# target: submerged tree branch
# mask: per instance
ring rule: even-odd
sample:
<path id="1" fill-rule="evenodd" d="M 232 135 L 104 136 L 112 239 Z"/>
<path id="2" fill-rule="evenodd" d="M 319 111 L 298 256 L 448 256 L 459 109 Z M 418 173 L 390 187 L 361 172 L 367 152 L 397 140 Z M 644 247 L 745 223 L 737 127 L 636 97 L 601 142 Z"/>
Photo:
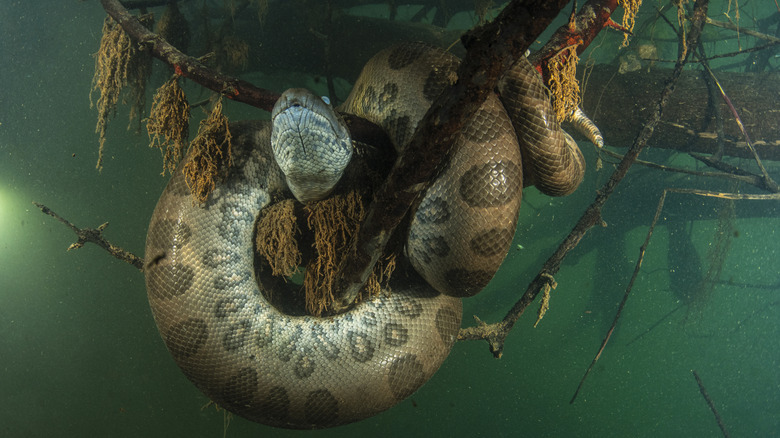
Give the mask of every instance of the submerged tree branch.
<path id="1" fill-rule="evenodd" d="M 714 416 L 718 425 L 721 430 L 724 437 L 727 438 L 730 436 L 721 417 L 716 408 L 703 383 L 696 370 L 692 370 L 692 373 L 696 381 L 702 396 L 705 400 Z"/>
<path id="2" fill-rule="evenodd" d="M 184 54 L 165 40 L 142 25 L 137 18 L 128 12 L 118 0 L 100 0 L 106 11 L 135 42 L 151 51 L 152 55 L 172 67 L 177 74 L 213 91 L 220 93 L 235 101 L 244 103 L 270 112 L 278 99 L 279 93 L 260 88 L 248 82 L 232 76 L 224 74 L 206 66 L 196 58 Z M 353 139 L 359 142 L 375 145 L 377 140 L 388 145 L 389 140 L 383 130 L 375 124 L 369 121 L 353 115 L 345 115 Z"/>
<path id="3" fill-rule="evenodd" d="M 714 20 L 708 17 L 706 22 L 710 25 L 727 29 L 731 30 L 748 35 L 774 43 L 780 43 L 780 38 L 746 28 L 740 28 L 733 24 L 725 22 Z"/>
<path id="4" fill-rule="evenodd" d="M 220 93 L 233 100 L 251 105 L 270 112 L 279 95 L 275 93 L 257 87 L 246 81 L 217 72 L 207 67 L 198 60 L 183 53 L 164 39 L 146 28 L 116 0 L 101 0 L 101 4 L 106 11 L 123 29 L 134 40 L 140 45 L 150 50 L 153 56 L 172 66 L 177 74 L 187 78 L 207 88 Z"/>
<path id="5" fill-rule="evenodd" d="M 570 20 L 568 24 L 561 26 L 541 49 L 530 56 L 531 63 L 538 66 L 546 64 L 549 59 L 568 46 L 577 45 L 577 53 L 580 54 L 584 51 L 603 28 L 613 23 L 610 17 L 618 6 L 618 0 L 589 0 Z"/>
<path id="6" fill-rule="evenodd" d="M 114 245 L 104 238 L 102 234 L 103 230 L 108 226 L 108 222 L 104 223 L 95 229 L 77 227 L 69 221 L 60 216 L 44 205 L 36 202 L 32 203 L 44 213 L 53 217 L 70 228 L 78 236 L 78 240 L 67 248 L 67 250 L 82 248 L 86 242 L 91 242 L 103 248 L 116 258 L 132 265 L 138 269 L 143 271 L 143 259 L 121 248 Z"/>

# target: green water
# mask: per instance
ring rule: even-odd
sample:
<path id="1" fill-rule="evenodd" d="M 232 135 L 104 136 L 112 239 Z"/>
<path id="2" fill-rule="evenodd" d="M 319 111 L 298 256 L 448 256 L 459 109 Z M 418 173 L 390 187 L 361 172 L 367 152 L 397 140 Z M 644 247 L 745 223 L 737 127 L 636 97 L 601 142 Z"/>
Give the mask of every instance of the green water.
<path id="1" fill-rule="evenodd" d="M 226 436 L 549 436 L 720 436 L 721 432 L 690 371 L 697 370 L 731 436 L 772 436 L 780 433 L 780 205 L 777 201 L 736 201 L 729 249 L 719 279 L 709 294 L 690 301 L 688 297 L 711 264 L 709 255 L 721 202 L 677 193 L 670 196 L 619 324 L 574 404 L 568 403 L 610 326 L 632 272 L 663 187 L 685 187 L 729 191 L 727 183 L 635 167 L 602 212 L 607 228 L 595 227 L 563 263 L 548 313 L 534 329 L 535 303 L 519 321 L 505 344 L 503 359 L 494 359 L 483 342 L 459 342 L 437 374 L 413 396 L 381 415 L 338 429 L 314 432 L 284 431 L 233 418 Z M 31 200 L 43 203 L 81 227 L 94 227 L 108 221 L 107 239 L 141 256 L 149 217 L 165 184 L 158 152 L 147 149 L 148 136 L 125 131 L 127 110 L 121 108 L 110 127 L 103 173 L 96 172 L 95 110 L 89 107 L 88 94 L 104 13 L 96 1 L 3 1 L 0 7 L 0 397 L 0 436 L 222 437 L 224 414 L 204 405 L 209 401 L 180 372 L 162 343 L 148 307 L 142 274 L 93 246 L 66 252 L 75 237 L 66 227 L 33 207 Z M 584 144 L 589 176 L 575 195 L 557 200 L 527 188 L 514 247 L 488 290 L 464 303 L 464 326 L 472 324 L 471 314 L 489 322 L 501 319 L 609 177 L 611 164 L 595 172 L 596 155 L 590 144 Z M 669 151 L 651 150 L 641 158 L 696 168 L 692 160 Z M 772 15 L 775 2 L 741 2 L 744 20 Z M 226 105 L 231 119 L 267 116 L 233 103 Z M 727 11 L 728 1 L 710 5 L 710 17 Z M 766 162 L 770 175 L 780 180 L 777 162 Z M 159 68 L 152 79 L 157 85 L 168 74 Z M 780 84 L 766 84 L 767 91 L 780 96 Z M 748 160 L 730 160 L 755 171 Z M 614 35 L 603 44 L 616 45 Z"/>

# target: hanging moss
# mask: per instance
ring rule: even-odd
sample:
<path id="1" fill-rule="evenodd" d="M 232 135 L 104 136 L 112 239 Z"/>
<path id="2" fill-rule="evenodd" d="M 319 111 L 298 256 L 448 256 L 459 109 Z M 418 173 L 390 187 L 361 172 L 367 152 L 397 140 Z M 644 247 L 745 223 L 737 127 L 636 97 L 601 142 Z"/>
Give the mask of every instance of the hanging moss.
<path id="1" fill-rule="evenodd" d="M 618 4 L 624 8 L 622 22 L 622 26 L 630 32 L 632 32 L 635 24 L 635 18 L 642 3 L 642 0 L 618 0 Z M 625 47 L 628 46 L 629 37 L 629 33 L 624 33 L 624 39 L 621 47 Z"/>
<path id="2" fill-rule="evenodd" d="M 301 233 L 297 225 L 297 221 L 294 210 L 294 200 L 288 199 L 272 205 L 264 209 L 262 217 L 258 222 L 256 229 L 256 250 L 258 254 L 267 260 L 272 270 L 272 275 L 290 277 L 298 272 L 302 261 L 301 253 L 299 249 L 297 236 Z"/>
<path id="3" fill-rule="evenodd" d="M 158 89 L 155 95 L 149 117 L 147 121 L 147 129 L 150 140 L 150 147 L 155 147 L 160 149 L 163 155 L 163 175 L 167 169 L 171 174 L 175 169 L 181 157 L 188 138 L 190 110 L 185 94 L 179 84 L 179 77 L 175 76 Z"/>
<path id="4" fill-rule="evenodd" d="M 548 64 L 549 74 L 549 87 L 551 94 L 552 105 L 560 122 L 565 121 L 571 117 L 580 101 L 580 93 L 578 80 L 576 78 L 576 68 L 579 61 L 576 49 L 578 45 L 574 44 L 565 48 L 550 59 Z"/>
<path id="5" fill-rule="evenodd" d="M 314 232 L 316 256 L 307 266 L 304 281 L 307 311 L 314 315 L 320 315 L 329 308 L 334 299 L 333 288 L 336 273 L 340 262 L 348 250 L 352 235 L 357 233 L 361 220 L 365 214 L 362 201 L 356 190 L 344 195 L 336 195 L 317 202 L 310 203 L 305 206 L 308 216 L 308 227 Z"/>
<path id="6" fill-rule="evenodd" d="M 102 170 L 106 132 L 109 120 L 115 115 L 116 107 L 123 89 L 130 84 L 130 99 L 131 103 L 130 120 L 140 120 L 139 115 L 144 112 L 145 102 L 145 86 L 151 71 L 151 55 L 146 51 L 140 50 L 137 46 L 114 20 L 107 16 L 104 22 L 99 50 L 95 55 L 95 71 L 90 92 L 90 100 L 91 106 L 97 106 L 98 112 L 98 120 L 95 132 L 99 134 L 99 154 L 96 168 Z M 150 24 L 152 19 L 149 14 L 138 18 L 143 24 Z M 101 93 L 96 102 L 92 101 L 95 91 Z"/>
<path id="7" fill-rule="evenodd" d="M 231 153 L 231 136 L 227 119 L 222 113 L 222 103 L 220 98 L 215 104 L 208 118 L 200 123 L 198 134 L 190 145 L 192 156 L 183 168 L 186 182 L 194 200 L 199 203 L 204 203 L 218 182 L 226 177 L 229 168 L 232 164 Z"/>
<path id="8" fill-rule="evenodd" d="M 90 92 L 90 100 L 91 106 L 95 105 L 92 99 L 93 93 L 97 91 L 101 94 L 96 103 L 98 111 L 98 120 L 95 132 L 99 134 L 99 156 L 96 168 L 102 169 L 103 156 L 107 124 L 109 120 L 115 113 L 120 94 L 123 88 L 127 84 L 128 72 L 128 66 L 130 62 L 133 45 L 129 37 L 111 17 L 106 17 L 103 26 L 100 47 L 95 56 L 95 71 L 92 82 L 92 88 Z"/>
<path id="9" fill-rule="evenodd" d="M 297 201 L 289 200 L 281 201 L 264 209 L 256 228 L 256 253 L 268 262 L 273 275 L 291 277 L 298 272 L 302 264 L 306 264 L 303 280 L 303 287 L 306 312 L 311 315 L 319 316 L 331 310 L 334 299 L 334 288 L 338 268 L 347 255 L 352 242 L 356 237 L 366 213 L 363 205 L 362 196 L 357 189 L 344 194 L 336 194 L 323 200 L 306 204 L 302 209 L 306 223 L 305 238 L 299 227 L 294 206 Z M 384 285 L 385 289 L 395 267 L 395 256 L 391 254 L 380 259 L 366 283 L 361 299 L 378 295 Z M 303 260 L 300 244 L 312 241 L 313 254 L 309 260 Z"/>

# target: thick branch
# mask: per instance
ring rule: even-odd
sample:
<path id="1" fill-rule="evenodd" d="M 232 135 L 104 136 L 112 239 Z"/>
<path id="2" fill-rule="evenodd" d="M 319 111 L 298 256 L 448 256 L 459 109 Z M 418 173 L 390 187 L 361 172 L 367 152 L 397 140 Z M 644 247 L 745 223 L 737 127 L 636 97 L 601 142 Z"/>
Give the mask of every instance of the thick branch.
<path id="1" fill-rule="evenodd" d="M 561 26 L 541 49 L 530 56 L 531 63 L 538 66 L 545 65 L 549 59 L 565 48 L 574 44 L 579 44 L 577 48 L 578 54 L 582 53 L 605 26 L 611 23 L 611 15 L 617 7 L 617 0 L 591 0 L 586 2 L 571 22 Z"/>
<path id="2" fill-rule="evenodd" d="M 278 93 L 257 87 L 246 81 L 218 72 L 204 65 L 197 59 L 183 53 L 164 39 L 146 28 L 116 0 L 101 0 L 102 5 L 108 14 L 121 25 L 124 31 L 138 44 L 149 48 L 153 56 L 174 68 L 177 74 L 185 77 L 202 86 L 224 95 L 232 99 L 270 112 L 279 96 Z M 382 129 L 370 121 L 351 115 L 345 115 L 352 137 L 356 141 L 376 145 L 378 140 L 385 144 L 389 144 L 389 140 Z"/>
<path id="3" fill-rule="evenodd" d="M 504 342 L 511 329 L 527 307 L 535 298 L 545 285 L 552 284 L 553 278 L 560 268 L 560 264 L 569 252 L 576 247 L 587 231 L 597 224 L 603 224 L 601 217 L 601 209 L 618 184 L 622 181 L 631 166 L 652 135 L 661 118 L 662 111 L 667 104 L 677 81 L 687 61 L 687 55 L 679 59 L 650 117 L 606 184 L 600 189 L 595 200 L 586 210 L 570 233 L 548 259 L 537 276 L 532 280 L 523 296 L 515 304 L 502 321 L 492 324 L 478 324 L 478 326 L 462 329 L 459 335 L 459 340 L 475 340 L 484 339 L 488 340 L 491 352 L 498 358 L 502 355 Z M 696 47 L 707 10 L 708 0 L 697 0 L 692 18 L 693 25 L 688 35 L 687 47 Z"/>
<path id="4" fill-rule="evenodd" d="M 718 21 L 714 20 L 710 18 L 707 18 L 707 24 L 731 30 L 748 35 L 774 43 L 780 43 L 780 38 L 775 37 L 764 33 L 759 32 L 746 28 L 740 28 L 730 23 Z"/>
<path id="5" fill-rule="evenodd" d="M 456 132 L 461 129 L 463 122 L 474 114 L 495 86 L 500 77 L 559 13 L 567 1 L 516 1 L 506 7 L 494 21 L 465 35 L 462 40 L 468 51 L 458 70 L 458 80 L 438 97 L 420 123 L 411 141 L 372 203 L 365 222 L 361 227 L 355 246 L 339 269 L 336 310 L 348 308 L 353 302 L 387 243 L 394 229 L 401 221 L 420 192 L 425 189 L 438 165 L 449 151 Z"/>
<path id="6" fill-rule="evenodd" d="M 203 86 L 226 96 L 236 101 L 248 104 L 270 112 L 279 95 L 275 93 L 257 87 L 246 81 L 216 72 L 204 65 L 195 58 L 186 55 L 170 44 L 166 40 L 147 29 L 116 0 L 100 0 L 103 7 L 112 18 L 119 23 L 128 35 L 140 45 L 149 48 L 153 56 L 172 66 L 179 75 L 186 77 Z"/>
<path id="7" fill-rule="evenodd" d="M 132 265 L 138 269 L 143 271 L 143 259 L 123 249 L 112 244 L 102 236 L 102 232 L 108 226 L 107 222 L 95 229 L 85 228 L 79 228 L 44 205 L 36 202 L 32 203 L 44 213 L 53 217 L 73 230 L 78 237 L 77 242 L 70 245 L 67 250 L 82 248 L 85 243 L 90 242 L 95 244 L 103 248 L 116 258 Z"/>

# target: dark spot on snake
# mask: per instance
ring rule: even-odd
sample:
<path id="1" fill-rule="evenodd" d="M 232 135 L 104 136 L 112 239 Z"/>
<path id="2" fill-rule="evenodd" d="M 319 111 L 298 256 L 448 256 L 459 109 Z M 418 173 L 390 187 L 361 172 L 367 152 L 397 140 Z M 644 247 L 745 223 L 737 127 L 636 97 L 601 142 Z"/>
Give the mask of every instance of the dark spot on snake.
<path id="1" fill-rule="evenodd" d="M 388 64 L 391 70 L 399 70 L 409 65 L 422 56 L 425 52 L 430 50 L 430 46 L 420 43 L 412 43 L 395 47 L 388 56 Z"/>
<path id="2" fill-rule="evenodd" d="M 387 378 L 389 387 L 394 396 L 398 400 L 403 400 L 415 392 L 426 380 L 424 369 L 422 365 L 414 354 L 407 354 L 395 359 L 389 368 Z"/>
<path id="3" fill-rule="evenodd" d="M 388 119 L 398 112 L 394 108 L 394 104 L 398 97 L 398 85 L 391 83 L 383 85 L 382 90 L 378 90 L 374 87 L 369 85 L 364 88 L 358 103 L 363 113 L 376 117 L 381 117 L 384 119 Z"/>
<path id="4" fill-rule="evenodd" d="M 297 350 L 297 346 L 302 334 L 302 329 L 299 325 L 294 328 L 281 333 L 277 333 L 280 345 L 277 351 L 277 357 L 284 362 L 289 362 L 294 354 Z"/>
<path id="5" fill-rule="evenodd" d="M 474 253 L 482 257 L 491 257 L 502 254 L 505 254 L 513 238 L 513 230 L 505 228 L 493 228 L 475 235 L 471 240 L 469 246 Z"/>
<path id="6" fill-rule="evenodd" d="M 495 271 L 490 272 L 483 270 L 469 270 L 461 268 L 455 268 L 445 272 L 443 276 L 449 286 L 447 294 L 454 297 L 469 297 L 474 295 L 481 291 L 490 281 L 495 273 Z"/>
<path id="7" fill-rule="evenodd" d="M 361 320 L 361 324 L 365 326 L 375 327 L 378 323 L 377 315 L 373 312 L 369 311 L 364 315 L 362 316 Z"/>
<path id="8" fill-rule="evenodd" d="M 168 247 L 181 248 L 188 243 L 192 235 L 190 227 L 184 222 L 179 220 L 164 219 L 160 219 L 150 226 L 150 234 L 155 235 L 154 241 L 157 246 Z"/>
<path id="9" fill-rule="evenodd" d="M 216 269 L 227 265 L 228 266 L 238 263 L 238 256 L 234 251 L 213 248 L 206 251 L 202 261 L 204 265 L 210 268 Z"/>
<path id="10" fill-rule="evenodd" d="M 463 200 L 472 207 L 494 207 L 503 205 L 513 200 L 518 199 L 521 194 L 521 169 L 516 163 L 509 161 L 492 161 L 484 164 L 472 166 L 460 179 L 459 193 Z"/>
<path id="11" fill-rule="evenodd" d="M 191 318 L 176 324 L 169 329 L 164 336 L 165 343 L 174 358 L 177 362 L 188 358 L 197 353 L 205 343 L 208 337 L 207 323 L 200 319 Z"/>
<path id="12" fill-rule="evenodd" d="M 337 422 L 339 413 L 338 404 L 338 400 L 326 389 L 311 391 L 308 395 L 305 404 L 305 411 L 306 421 L 313 426 L 323 427 Z"/>
<path id="13" fill-rule="evenodd" d="M 215 316 L 218 318 L 223 318 L 229 315 L 237 312 L 243 308 L 246 304 L 248 300 L 246 296 L 234 296 L 219 299 L 216 305 Z"/>
<path id="14" fill-rule="evenodd" d="M 457 339 L 457 335 L 460 327 L 461 315 L 449 306 L 442 306 L 437 312 L 435 322 L 437 330 L 443 343 L 447 349 L 450 349 Z"/>
<path id="15" fill-rule="evenodd" d="M 398 144 L 395 146 L 400 147 L 406 145 L 412 134 L 411 129 L 411 120 L 409 116 L 399 116 L 397 117 L 388 117 L 382 124 L 386 131 L 395 133 L 394 141 Z"/>
<path id="16" fill-rule="evenodd" d="M 312 339 L 315 344 L 315 348 L 323 354 L 327 359 L 332 360 L 336 359 L 338 357 L 340 350 L 336 344 L 332 340 L 325 331 L 321 325 L 316 325 L 312 330 Z"/>
<path id="17" fill-rule="evenodd" d="M 392 346 L 398 347 L 406 344 L 408 340 L 408 331 L 402 324 L 396 323 L 387 323 L 384 328 L 384 338 L 386 343 Z"/>
<path id="18" fill-rule="evenodd" d="M 261 348 L 271 344 L 273 340 L 274 334 L 274 328 L 273 319 L 269 318 L 265 318 L 259 323 L 255 325 L 254 337 L 255 345 Z"/>
<path id="19" fill-rule="evenodd" d="M 218 290 L 223 291 L 231 289 L 240 286 L 250 279 L 250 273 L 229 272 L 225 272 L 215 278 L 213 284 L 214 288 Z"/>
<path id="20" fill-rule="evenodd" d="M 373 114 L 375 110 L 377 98 L 376 97 L 377 93 L 374 87 L 369 85 L 361 88 L 357 93 L 357 95 L 362 96 L 358 102 L 363 113 L 368 114 Z"/>
<path id="21" fill-rule="evenodd" d="M 299 379 L 303 379 L 309 377 L 315 370 L 315 366 L 316 364 L 312 356 L 312 352 L 310 348 L 305 348 L 296 359 L 293 369 L 295 374 Z"/>
<path id="22" fill-rule="evenodd" d="M 384 105 L 392 104 L 397 100 L 399 92 L 399 88 L 397 84 L 393 83 L 386 83 L 383 88 L 381 93 L 379 97 Z"/>
<path id="23" fill-rule="evenodd" d="M 422 313 L 423 309 L 422 305 L 418 300 L 411 298 L 407 298 L 401 299 L 394 300 L 395 311 L 404 316 L 413 319 L 419 317 Z"/>
<path id="24" fill-rule="evenodd" d="M 225 203 L 219 207 L 221 219 L 217 228 L 219 235 L 229 242 L 237 245 L 241 243 L 240 237 L 242 232 L 251 228 L 254 222 L 252 213 L 243 205 L 232 203 Z"/>
<path id="25" fill-rule="evenodd" d="M 252 325 L 251 321 L 245 319 L 230 325 L 226 334 L 224 335 L 222 343 L 224 348 L 229 351 L 234 351 L 244 346 L 249 338 L 251 331 Z"/>
<path id="26" fill-rule="evenodd" d="M 349 331 L 347 334 L 347 341 L 350 347 L 350 352 L 353 359 L 359 362 L 364 363 L 370 360 L 373 356 L 375 351 L 375 347 L 373 343 L 366 333 L 353 331 Z"/>
<path id="27" fill-rule="evenodd" d="M 162 300 L 166 300 L 183 295 L 189 291 L 194 281 L 194 272 L 190 267 L 180 263 L 165 265 L 158 265 L 153 267 L 147 271 L 146 276 L 147 288 L 150 296 L 156 299 Z"/>
<path id="28" fill-rule="evenodd" d="M 240 415 L 244 413 L 251 413 L 256 409 L 253 405 L 255 401 L 256 395 L 258 388 L 258 378 L 257 371 L 251 368 L 247 367 L 242 369 L 237 373 L 229 378 L 222 388 L 221 401 L 225 408 Z"/>
<path id="29" fill-rule="evenodd" d="M 415 216 L 416 220 L 417 220 L 424 224 L 441 224 L 447 222 L 451 216 L 449 204 L 448 202 L 439 196 L 430 196 L 424 198 L 417 210 Z"/>
<path id="30" fill-rule="evenodd" d="M 279 423 L 285 422 L 289 415 L 290 400 L 286 388 L 279 386 L 271 387 L 266 396 L 261 398 L 257 411 L 262 413 L 263 415 L 272 420 Z"/>
<path id="31" fill-rule="evenodd" d="M 434 258 L 442 258 L 447 256 L 451 250 L 444 236 L 434 236 L 430 237 L 425 237 L 420 240 L 418 245 L 422 250 L 416 254 L 419 258 L 427 264 L 431 262 Z"/>

